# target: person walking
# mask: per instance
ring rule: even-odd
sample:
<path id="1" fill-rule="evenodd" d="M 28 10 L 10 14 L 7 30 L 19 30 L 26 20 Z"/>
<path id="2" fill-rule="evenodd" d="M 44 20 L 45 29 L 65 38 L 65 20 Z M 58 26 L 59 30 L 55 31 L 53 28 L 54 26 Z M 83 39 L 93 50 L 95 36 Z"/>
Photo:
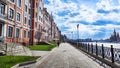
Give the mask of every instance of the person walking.
<path id="1" fill-rule="evenodd" d="M 57 45 L 59 47 L 60 42 L 58 40 Z"/>

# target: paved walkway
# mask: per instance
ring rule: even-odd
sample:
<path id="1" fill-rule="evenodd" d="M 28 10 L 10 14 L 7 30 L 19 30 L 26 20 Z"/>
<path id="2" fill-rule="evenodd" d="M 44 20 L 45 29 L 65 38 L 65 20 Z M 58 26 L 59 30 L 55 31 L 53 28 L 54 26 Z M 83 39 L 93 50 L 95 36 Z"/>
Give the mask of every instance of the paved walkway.
<path id="1" fill-rule="evenodd" d="M 48 57 L 44 59 L 39 61 L 36 65 L 38 65 L 37 68 L 104 68 L 97 63 L 84 54 L 80 51 L 75 48 L 69 44 L 67 43 L 62 43 L 59 47 L 53 50 L 50 54 L 49 56 L 48 54 Z"/>
<path id="2" fill-rule="evenodd" d="M 47 55 L 47 53 L 48 55 L 50 51 L 42 51 L 32 50 L 32 56 L 39 56 L 43 57 Z"/>

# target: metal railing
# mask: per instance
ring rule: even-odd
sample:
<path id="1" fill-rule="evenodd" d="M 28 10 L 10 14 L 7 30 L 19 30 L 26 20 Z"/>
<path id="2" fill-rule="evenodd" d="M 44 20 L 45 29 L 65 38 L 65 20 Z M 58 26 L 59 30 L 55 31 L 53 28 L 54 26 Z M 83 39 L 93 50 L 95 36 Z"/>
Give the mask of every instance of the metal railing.
<path id="1" fill-rule="evenodd" d="M 112 47 L 104 47 L 103 43 L 101 46 L 96 45 L 98 44 L 95 45 L 91 44 L 79 43 L 77 46 L 77 43 L 73 42 L 68 42 L 70 43 L 75 47 L 82 50 L 83 51 L 97 59 L 102 62 L 112 67 L 113 68 L 120 68 L 120 49 L 118 48 L 113 48 L 113 45 L 110 46 Z"/>

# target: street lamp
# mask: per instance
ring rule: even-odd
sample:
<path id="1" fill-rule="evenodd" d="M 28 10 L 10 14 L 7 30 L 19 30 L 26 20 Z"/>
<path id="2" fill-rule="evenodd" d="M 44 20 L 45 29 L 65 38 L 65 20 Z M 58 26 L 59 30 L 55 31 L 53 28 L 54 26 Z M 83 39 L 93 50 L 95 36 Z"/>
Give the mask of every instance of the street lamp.
<path id="1" fill-rule="evenodd" d="M 77 47 L 79 43 L 79 24 L 77 24 L 77 32 L 78 36 Z"/>
<path id="2" fill-rule="evenodd" d="M 71 33 L 71 38 L 73 41 L 73 30 Z"/>

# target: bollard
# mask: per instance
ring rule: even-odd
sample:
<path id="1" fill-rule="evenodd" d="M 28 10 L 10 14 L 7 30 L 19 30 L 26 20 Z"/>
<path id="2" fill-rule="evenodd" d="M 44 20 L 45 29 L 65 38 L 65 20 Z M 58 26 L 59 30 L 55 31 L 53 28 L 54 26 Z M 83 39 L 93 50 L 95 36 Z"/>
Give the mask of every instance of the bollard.
<path id="1" fill-rule="evenodd" d="M 93 44 L 91 44 L 92 52 L 93 55 Z"/>
<path id="2" fill-rule="evenodd" d="M 113 50 L 113 45 L 111 45 L 111 60 L 113 64 L 114 62 L 114 50 L 113 52 L 114 48 Z"/>
<path id="3" fill-rule="evenodd" d="M 104 60 L 104 45 L 102 43 L 102 57 Z"/>
<path id="4" fill-rule="evenodd" d="M 89 43 L 88 45 L 88 53 L 89 51 Z"/>
<path id="5" fill-rule="evenodd" d="M 87 44 L 85 44 L 86 48 L 86 52 L 87 50 Z"/>
<path id="6" fill-rule="evenodd" d="M 98 56 L 98 48 L 96 43 L 96 56 Z"/>

